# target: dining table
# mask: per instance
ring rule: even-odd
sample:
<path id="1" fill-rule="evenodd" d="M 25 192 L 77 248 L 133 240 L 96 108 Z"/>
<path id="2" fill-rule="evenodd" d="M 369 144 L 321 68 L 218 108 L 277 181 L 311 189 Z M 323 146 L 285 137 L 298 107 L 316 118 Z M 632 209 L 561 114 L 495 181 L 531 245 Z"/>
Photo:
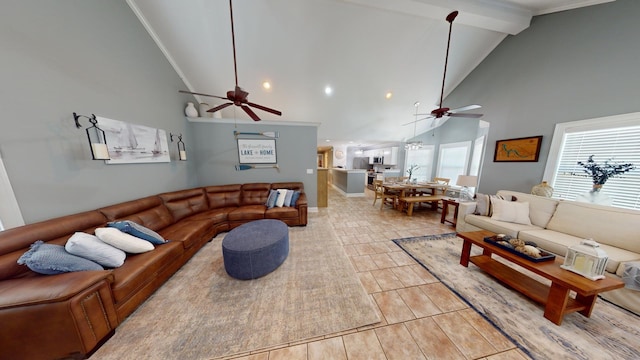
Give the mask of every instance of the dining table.
<path id="1" fill-rule="evenodd" d="M 398 202 L 396 208 L 398 210 L 406 212 L 408 216 L 411 216 L 413 212 L 413 208 L 415 203 L 427 202 L 431 203 L 431 210 L 437 210 L 438 202 L 446 197 L 446 191 L 450 188 L 448 184 L 433 182 L 418 182 L 414 183 L 410 182 L 384 182 L 382 185 L 386 192 L 398 192 Z"/>

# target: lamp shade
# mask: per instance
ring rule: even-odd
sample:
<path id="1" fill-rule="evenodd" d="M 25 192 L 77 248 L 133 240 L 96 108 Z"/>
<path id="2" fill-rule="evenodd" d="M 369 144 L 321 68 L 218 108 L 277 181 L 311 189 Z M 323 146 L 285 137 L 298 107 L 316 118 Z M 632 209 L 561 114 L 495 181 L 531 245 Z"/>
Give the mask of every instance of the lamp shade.
<path id="1" fill-rule="evenodd" d="M 457 186 L 470 187 L 475 187 L 477 184 L 477 176 L 467 175 L 459 175 L 457 179 L 456 184 Z"/>

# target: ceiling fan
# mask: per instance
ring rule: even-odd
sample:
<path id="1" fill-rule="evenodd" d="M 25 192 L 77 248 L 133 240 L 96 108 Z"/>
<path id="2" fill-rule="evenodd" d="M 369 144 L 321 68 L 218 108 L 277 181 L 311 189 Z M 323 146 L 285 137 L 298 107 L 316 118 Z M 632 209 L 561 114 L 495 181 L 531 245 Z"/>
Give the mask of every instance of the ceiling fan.
<path id="1" fill-rule="evenodd" d="M 178 92 L 216 98 L 231 101 L 212 108 L 207 111 L 212 113 L 220 110 L 232 105 L 240 106 L 254 121 L 259 121 L 261 120 L 250 107 L 256 108 L 279 116 L 282 114 L 280 111 L 257 104 L 248 101 L 247 96 L 248 98 L 249 93 L 245 91 L 238 86 L 238 77 L 236 55 L 235 41 L 234 26 L 232 4 L 232 0 L 229 0 L 230 15 L 231 21 L 231 30 L 233 51 L 235 79 L 235 86 L 234 90 L 228 91 L 227 90 L 226 97 L 180 90 Z"/>
<path id="2" fill-rule="evenodd" d="M 456 117 L 479 118 L 483 116 L 483 114 L 468 113 L 464 114 L 460 113 L 466 111 L 481 108 L 481 105 L 470 105 L 454 109 L 447 108 L 442 106 L 443 100 L 445 83 L 450 43 L 452 26 L 454 19 L 458 16 L 458 11 L 454 11 L 447 15 L 446 20 L 450 24 L 448 38 L 443 78 L 440 97 L 439 108 L 433 110 L 427 114 L 417 114 L 415 116 L 430 115 L 422 119 L 418 119 L 403 125 L 406 125 L 423 120 L 430 119 L 439 119 L 445 117 Z"/>

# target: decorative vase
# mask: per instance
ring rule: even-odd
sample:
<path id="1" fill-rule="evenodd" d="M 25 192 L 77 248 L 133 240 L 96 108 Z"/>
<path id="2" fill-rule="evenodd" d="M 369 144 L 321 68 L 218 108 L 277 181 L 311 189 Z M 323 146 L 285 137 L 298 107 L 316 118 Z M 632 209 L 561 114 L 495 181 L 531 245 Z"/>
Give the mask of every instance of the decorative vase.
<path id="1" fill-rule="evenodd" d="M 201 117 L 206 117 L 213 118 L 213 113 L 208 112 L 208 110 L 212 107 L 208 105 L 210 104 L 204 103 L 200 103 L 199 106 L 199 113 Z"/>
<path id="2" fill-rule="evenodd" d="M 532 187 L 531 194 L 544 197 L 551 197 L 553 193 L 554 189 L 549 185 L 548 185 L 547 181 L 543 181 L 539 184 Z"/>
<path id="3" fill-rule="evenodd" d="M 582 202 L 593 203 L 595 204 L 611 206 L 613 199 L 608 196 L 601 191 L 603 184 L 594 184 L 589 192 L 583 194 L 576 197 L 576 201 Z"/>
<path id="4" fill-rule="evenodd" d="M 193 118 L 198 117 L 198 110 L 197 110 L 192 102 L 188 102 L 186 107 L 185 110 L 185 114 L 187 117 L 191 117 Z"/>

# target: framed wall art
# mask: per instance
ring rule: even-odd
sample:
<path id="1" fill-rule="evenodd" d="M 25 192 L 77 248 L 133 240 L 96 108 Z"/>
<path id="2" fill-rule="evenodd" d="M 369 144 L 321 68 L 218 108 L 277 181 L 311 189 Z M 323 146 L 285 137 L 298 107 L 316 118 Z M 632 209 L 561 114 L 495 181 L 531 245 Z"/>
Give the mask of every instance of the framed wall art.
<path id="1" fill-rule="evenodd" d="M 496 141 L 496 145 L 494 157 L 494 162 L 536 162 L 538 161 L 541 144 L 542 136 L 535 136 L 531 137 L 518 138 L 501 140 Z"/>
<path id="2" fill-rule="evenodd" d="M 239 164 L 277 164 L 276 147 L 276 139 L 237 139 L 239 159 Z"/>
<path id="3" fill-rule="evenodd" d="M 105 133 L 110 160 L 105 160 L 105 164 L 149 163 L 170 162 L 169 152 L 166 131 L 164 130 L 101 117 L 97 117 L 98 123 L 100 127 Z"/>

